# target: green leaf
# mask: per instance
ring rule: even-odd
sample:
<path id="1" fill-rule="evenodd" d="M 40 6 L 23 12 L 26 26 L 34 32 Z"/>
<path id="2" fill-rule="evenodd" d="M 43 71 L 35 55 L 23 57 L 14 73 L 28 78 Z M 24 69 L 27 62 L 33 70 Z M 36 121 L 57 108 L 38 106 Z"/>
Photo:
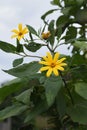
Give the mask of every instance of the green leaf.
<path id="1" fill-rule="evenodd" d="M 77 122 L 81 124 L 87 124 L 87 102 L 85 103 L 78 103 L 73 106 L 68 108 L 67 111 L 68 114 L 74 122 Z"/>
<path id="2" fill-rule="evenodd" d="M 47 16 L 55 11 L 59 10 L 57 9 L 53 9 L 48 11 L 43 15 L 42 14 L 41 19 L 44 20 L 45 20 L 45 19 Z"/>
<path id="3" fill-rule="evenodd" d="M 40 44 L 35 42 L 31 42 L 27 45 L 28 44 L 24 44 L 25 48 L 30 51 L 33 52 L 35 52 L 41 48 L 43 46 Z"/>
<path id="4" fill-rule="evenodd" d="M 76 0 L 77 4 L 79 5 L 83 4 L 84 0 Z"/>
<path id="5" fill-rule="evenodd" d="M 37 36 L 37 32 L 36 31 L 32 26 L 28 25 L 27 26 L 27 27 L 30 33 L 31 33 Z"/>
<path id="6" fill-rule="evenodd" d="M 75 84 L 75 91 L 81 96 L 85 99 L 87 99 L 87 83 L 83 82 L 79 83 L 81 82 Z"/>
<path id="7" fill-rule="evenodd" d="M 69 28 L 68 26 L 68 29 L 66 33 L 65 41 L 69 41 L 68 40 L 76 38 L 77 34 L 77 30 L 74 26 L 70 26 Z"/>
<path id="8" fill-rule="evenodd" d="M 27 123 L 31 121 L 31 120 L 37 118 L 35 117 L 41 114 L 41 113 L 48 109 L 48 106 L 45 100 L 43 102 L 42 100 L 39 104 L 38 102 L 38 105 L 33 108 L 28 114 L 26 117 L 24 122 Z"/>
<path id="9" fill-rule="evenodd" d="M 73 43 L 74 46 L 82 50 L 83 51 L 87 51 L 87 42 L 85 41 L 75 41 L 75 43 Z"/>
<path id="10" fill-rule="evenodd" d="M 67 22 L 68 21 L 68 17 L 64 15 L 62 15 L 57 19 L 56 24 L 56 25 L 59 29 L 59 27 L 64 27 L 64 26 Z"/>
<path id="11" fill-rule="evenodd" d="M 52 5 L 56 5 L 61 7 L 61 3 L 60 0 L 53 0 L 50 2 Z"/>
<path id="12" fill-rule="evenodd" d="M 38 62 L 34 61 L 34 62 L 27 63 L 16 67 L 9 70 L 2 70 L 5 72 L 16 77 L 23 78 L 28 78 L 32 75 L 36 74 L 39 70 L 41 66 Z"/>
<path id="13" fill-rule="evenodd" d="M 16 47 L 9 43 L 2 41 L 0 41 L 0 49 L 8 53 L 15 53 L 16 49 Z"/>
<path id="14" fill-rule="evenodd" d="M 54 24 L 54 20 L 53 20 L 49 23 L 48 30 L 50 31 L 51 35 L 48 39 L 48 40 L 52 46 L 53 44 L 54 46 L 55 37 L 55 33 Z"/>
<path id="15" fill-rule="evenodd" d="M 3 120 L 10 117 L 15 116 L 20 114 L 28 108 L 28 106 L 19 104 L 17 104 L 7 107 L 4 109 L 0 111 L 0 120 Z"/>
<path id="16" fill-rule="evenodd" d="M 62 88 L 58 93 L 56 98 L 56 102 L 57 110 L 59 114 L 60 118 L 62 118 L 66 113 L 66 104 L 64 94 L 62 90 Z"/>
<path id="17" fill-rule="evenodd" d="M 22 79 L 22 80 L 18 78 L 15 79 L 10 81 L 2 85 L 2 87 L 0 87 L 0 102 L 1 104 L 3 100 L 7 97 L 13 93 L 17 92 L 22 89 L 22 88 L 26 86 L 27 82 L 24 82 L 26 81 Z"/>
<path id="18" fill-rule="evenodd" d="M 31 92 L 32 92 L 32 89 L 27 89 L 29 90 L 26 90 L 20 94 L 18 96 L 14 97 L 17 101 L 22 102 L 27 105 L 29 105 Z"/>
<path id="19" fill-rule="evenodd" d="M 62 80 L 60 76 L 56 77 L 51 77 L 47 78 L 44 84 L 46 96 L 47 102 L 49 107 L 50 106 L 53 104 L 56 97 L 59 91 L 63 84 Z"/>
<path id="20" fill-rule="evenodd" d="M 74 54 L 72 57 L 70 65 L 71 64 L 73 66 L 77 65 L 78 66 L 83 64 L 87 64 L 87 60 L 86 60 L 85 56 L 81 55 L 77 53 L 78 54 Z"/>
<path id="21" fill-rule="evenodd" d="M 20 59 L 15 59 L 13 62 L 13 67 L 15 67 L 21 64 L 22 64 L 23 60 L 23 58 L 18 58 Z"/>
<path id="22" fill-rule="evenodd" d="M 75 81 L 73 82 L 80 80 L 81 82 L 81 80 L 85 82 L 87 82 L 87 66 L 86 65 L 82 65 L 71 69 L 70 72 L 71 75 L 73 80 Z"/>
<path id="23" fill-rule="evenodd" d="M 65 7 L 61 9 L 63 10 L 61 10 L 64 15 L 67 16 L 68 16 L 72 7 L 73 6 L 69 7 Z"/>

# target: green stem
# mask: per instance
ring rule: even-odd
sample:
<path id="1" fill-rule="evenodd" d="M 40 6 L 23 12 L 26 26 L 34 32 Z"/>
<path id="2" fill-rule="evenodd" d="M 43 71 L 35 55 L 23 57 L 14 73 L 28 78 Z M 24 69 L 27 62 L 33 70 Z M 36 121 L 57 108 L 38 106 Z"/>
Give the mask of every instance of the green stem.
<path id="1" fill-rule="evenodd" d="M 74 102 L 70 91 L 67 86 L 67 84 L 60 71 L 60 74 L 64 83 L 66 89 L 71 100 L 72 105 L 74 105 Z"/>

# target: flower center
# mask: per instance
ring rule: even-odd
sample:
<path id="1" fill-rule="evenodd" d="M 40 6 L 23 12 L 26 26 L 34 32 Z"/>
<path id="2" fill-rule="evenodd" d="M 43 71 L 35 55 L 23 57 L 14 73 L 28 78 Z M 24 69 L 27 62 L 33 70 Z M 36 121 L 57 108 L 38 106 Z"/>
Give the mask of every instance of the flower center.
<path id="1" fill-rule="evenodd" d="M 23 33 L 19 32 L 19 36 L 23 35 L 21 34 Z"/>
<path id="2" fill-rule="evenodd" d="M 55 63 L 51 63 L 51 67 L 54 68 L 56 64 Z"/>

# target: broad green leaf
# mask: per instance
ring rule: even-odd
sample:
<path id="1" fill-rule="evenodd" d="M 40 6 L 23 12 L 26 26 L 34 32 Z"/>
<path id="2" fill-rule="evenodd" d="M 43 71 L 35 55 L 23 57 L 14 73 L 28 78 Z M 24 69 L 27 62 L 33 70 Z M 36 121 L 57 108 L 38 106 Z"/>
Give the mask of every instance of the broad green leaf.
<path id="1" fill-rule="evenodd" d="M 49 107 L 50 106 L 53 104 L 58 93 L 63 84 L 63 82 L 60 76 L 56 77 L 51 77 L 47 78 L 44 84 L 46 96 L 47 102 Z"/>
<path id="2" fill-rule="evenodd" d="M 4 109 L 0 111 L 0 120 L 3 120 L 10 117 L 18 115 L 25 111 L 28 107 L 28 106 L 20 104 L 14 104 L 14 105 L 7 107 Z"/>
<path id="3" fill-rule="evenodd" d="M 57 9 L 53 9 L 48 11 L 43 15 L 42 14 L 41 19 L 45 20 L 46 17 L 55 11 L 59 10 Z"/>
<path id="4" fill-rule="evenodd" d="M 18 96 L 14 97 L 17 101 L 22 102 L 27 105 L 29 105 L 30 101 L 30 97 L 32 90 L 33 89 L 29 89 L 27 90 L 26 90 L 20 94 Z"/>
<path id="5" fill-rule="evenodd" d="M 77 35 L 77 31 L 76 27 L 73 26 L 69 26 L 71 27 L 68 27 L 68 29 L 66 33 L 65 41 L 67 41 L 71 39 L 75 39 Z"/>
<path id="6" fill-rule="evenodd" d="M 81 24 L 86 24 L 87 22 L 87 16 L 86 18 L 87 14 L 87 8 L 83 9 L 78 9 L 77 13 L 75 15 L 76 21 Z"/>
<path id="7" fill-rule="evenodd" d="M 28 25 L 27 26 L 27 27 L 30 33 L 36 35 L 37 37 L 37 32 L 36 31 L 32 26 Z"/>
<path id="8" fill-rule="evenodd" d="M 62 15 L 57 19 L 56 24 L 56 25 L 58 28 L 63 27 L 64 27 L 64 26 L 67 22 L 68 21 L 68 17 L 64 15 Z"/>
<path id="9" fill-rule="evenodd" d="M 76 0 L 77 4 L 80 5 L 85 1 L 83 0 Z"/>
<path id="10" fill-rule="evenodd" d="M 70 72 L 71 76 L 74 81 L 74 82 L 80 80 L 84 80 L 82 81 L 87 82 L 87 65 L 82 65 L 71 69 Z"/>
<path id="11" fill-rule="evenodd" d="M 83 51 L 87 51 L 87 42 L 85 41 L 75 41 L 75 43 L 73 43 L 74 46 L 82 50 Z"/>
<path id="12" fill-rule="evenodd" d="M 84 55 L 81 55 L 77 53 L 78 54 L 75 54 L 72 56 L 70 65 L 72 66 L 77 65 L 78 66 L 83 64 L 87 64 L 87 60 Z M 69 62 L 70 62 L 70 61 L 69 60 Z"/>
<path id="13" fill-rule="evenodd" d="M 70 11 L 72 7 L 65 7 L 63 8 L 62 8 L 61 12 L 62 10 L 62 12 L 65 16 L 69 15 Z"/>
<path id="14" fill-rule="evenodd" d="M 66 104 L 64 94 L 62 90 L 62 88 L 58 93 L 56 98 L 56 102 L 57 110 L 59 114 L 60 118 L 62 118 L 66 113 Z"/>
<path id="15" fill-rule="evenodd" d="M 73 106 L 68 108 L 67 111 L 68 114 L 74 122 L 77 122 L 81 124 L 87 124 L 87 102 L 85 103 L 80 103 L 76 104 Z"/>
<path id="16" fill-rule="evenodd" d="M 20 59 L 15 59 L 13 62 L 13 67 L 15 67 L 21 64 L 22 64 L 23 60 L 23 58 L 18 58 Z"/>
<path id="17" fill-rule="evenodd" d="M 38 105 L 33 108 L 28 114 L 26 117 L 24 122 L 27 123 L 31 121 L 31 120 L 36 118 L 36 116 L 40 115 L 40 114 L 48 109 L 48 106 L 45 100 L 43 102 L 42 100 L 39 104 L 38 102 Z"/>
<path id="18" fill-rule="evenodd" d="M 18 78 L 13 80 L 12 80 L 2 85 L 2 87 L 0 89 L 0 103 L 7 97 L 13 93 L 17 92 L 22 89 L 23 89 L 23 86 L 24 88 L 27 84 L 27 82 L 24 82 L 26 81 L 22 79 L 22 80 Z"/>
<path id="19" fill-rule="evenodd" d="M 43 46 L 40 44 L 35 42 L 31 42 L 27 45 L 28 44 L 24 44 L 25 48 L 30 51 L 33 52 L 35 52 L 41 48 Z"/>
<path id="20" fill-rule="evenodd" d="M 81 96 L 85 99 L 87 99 L 87 83 L 83 82 L 79 83 L 81 82 L 75 84 L 75 91 Z"/>
<path id="21" fill-rule="evenodd" d="M 16 51 L 16 47 L 9 43 L 2 41 L 0 41 L 0 49 L 8 53 L 15 53 Z"/>
<path id="22" fill-rule="evenodd" d="M 39 70 L 41 66 L 38 62 L 34 61 L 34 62 L 27 63 L 16 67 L 9 70 L 2 70 L 5 72 L 16 77 L 23 78 L 28 78 L 32 75 L 36 74 Z"/>

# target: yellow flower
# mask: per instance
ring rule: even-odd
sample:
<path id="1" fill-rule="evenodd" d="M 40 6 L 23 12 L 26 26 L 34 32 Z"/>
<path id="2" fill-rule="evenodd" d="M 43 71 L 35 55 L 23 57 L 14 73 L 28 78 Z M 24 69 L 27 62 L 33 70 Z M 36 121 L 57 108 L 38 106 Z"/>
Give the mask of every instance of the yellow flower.
<path id="1" fill-rule="evenodd" d="M 46 39 L 45 40 L 49 38 L 51 35 L 50 31 L 46 32 L 48 33 L 44 33 L 43 31 L 42 35 L 42 39 Z"/>
<path id="2" fill-rule="evenodd" d="M 67 58 L 63 58 L 59 59 L 59 55 L 61 55 L 59 53 L 55 53 L 54 58 L 49 51 L 48 53 L 47 51 L 47 56 L 45 56 L 43 57 L 43 61 L 40 61 L 39 63 L 44 65 L 44 66 L 40 68 L 41 73 L 43 71 L 47 71 L 46 74 L 47 77 L 51 77 L 50 76 L 53 72 L 55 76 L 59 76 L 59 71 L 64 71 L 63 65 L 64 66 L 68 65 L 67 64 L 62 62 Z"/>
<path id="3" fill-rule="evenodd" d="M 21 23 L 19 24 L 18 25 L 18 30 L 14 29 L 12 31 L 14 34 L 10 37 L 13 38 L 17 38 L 19 40 L 24 37 L 25 34 L 29 32 L 28 31 L 27 27 L 24 27 L 24 29 Z"/>

